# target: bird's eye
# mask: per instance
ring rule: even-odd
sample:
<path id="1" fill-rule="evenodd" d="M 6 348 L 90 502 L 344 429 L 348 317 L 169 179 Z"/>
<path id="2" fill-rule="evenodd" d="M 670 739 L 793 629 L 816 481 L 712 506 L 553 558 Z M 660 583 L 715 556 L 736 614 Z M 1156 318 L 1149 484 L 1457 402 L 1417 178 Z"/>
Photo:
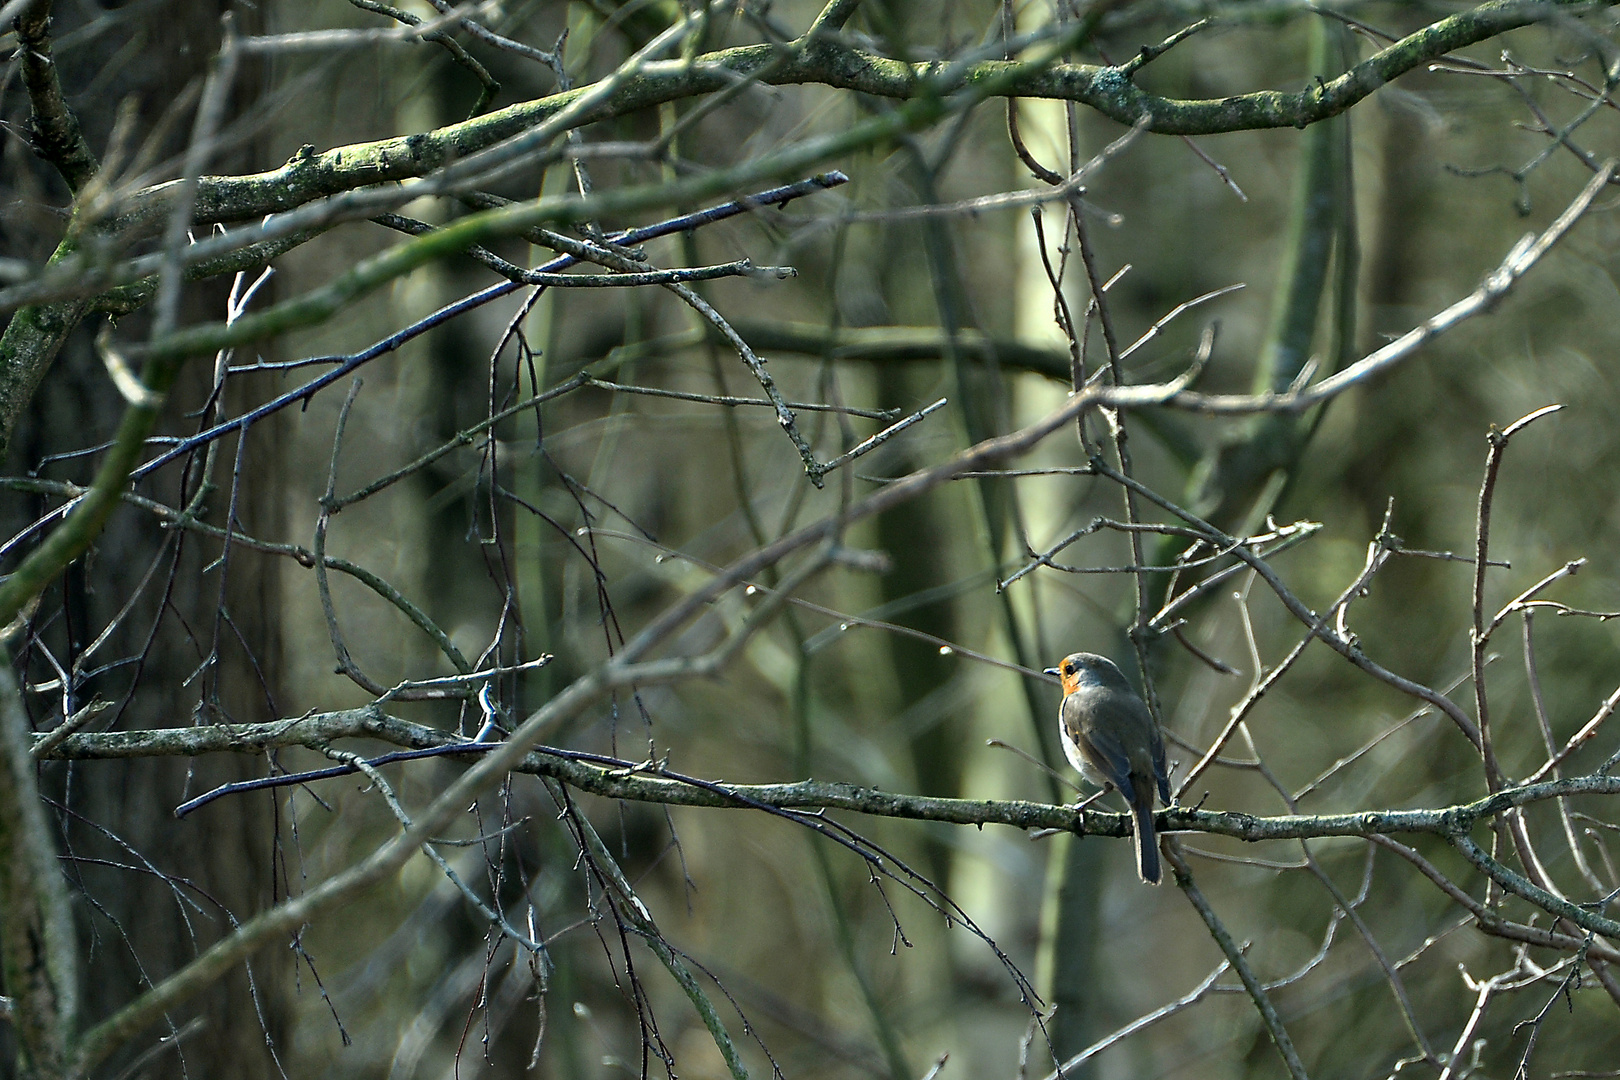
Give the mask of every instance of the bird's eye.
<path id="1" fill-rule="evenodd" d="M 1064 674 L 1072 676 L 1075 672 L 1076 668 L 1074 664 L 1067 664 L 1064 669 Z"/>

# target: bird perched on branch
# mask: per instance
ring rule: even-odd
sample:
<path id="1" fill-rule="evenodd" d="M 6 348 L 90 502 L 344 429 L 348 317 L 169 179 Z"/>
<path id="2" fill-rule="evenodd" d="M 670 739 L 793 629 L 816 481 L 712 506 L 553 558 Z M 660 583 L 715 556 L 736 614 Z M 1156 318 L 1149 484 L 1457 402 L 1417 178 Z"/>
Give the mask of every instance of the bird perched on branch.
<path id="1" fill-rule="evenodd" d="M 1162 735 L 1146 704 L 1112 661 L 1102 655 L 1080 652 L 1065 657 L 1059 666 L 1044 671 L 1060 679 L 1064 695 L 1060 710 L 1060 739 L 1069 762 L 1087 779 L 1105 788 L 1117 789 L 1131 808 L 1138 869 L 1144 883 L 1158 884 L 1162 877 L 1154 820 L 1155 789 L 1166 806 L 1170 804 L 1165 751 Z"/>

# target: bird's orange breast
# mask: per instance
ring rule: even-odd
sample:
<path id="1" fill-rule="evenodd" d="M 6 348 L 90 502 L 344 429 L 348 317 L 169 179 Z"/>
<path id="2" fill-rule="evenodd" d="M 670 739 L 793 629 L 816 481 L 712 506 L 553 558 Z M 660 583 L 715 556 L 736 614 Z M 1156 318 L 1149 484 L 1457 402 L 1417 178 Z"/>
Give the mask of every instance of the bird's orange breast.
<path id="1" fill-rule="evenodd" d="M 1079 688 L 1079 677 L 1080 671 L 1077 669 L 1072 673 L 1060 671 L 1060 679 L 1062 690 L 1065 696 L 1075 693 Z"/>

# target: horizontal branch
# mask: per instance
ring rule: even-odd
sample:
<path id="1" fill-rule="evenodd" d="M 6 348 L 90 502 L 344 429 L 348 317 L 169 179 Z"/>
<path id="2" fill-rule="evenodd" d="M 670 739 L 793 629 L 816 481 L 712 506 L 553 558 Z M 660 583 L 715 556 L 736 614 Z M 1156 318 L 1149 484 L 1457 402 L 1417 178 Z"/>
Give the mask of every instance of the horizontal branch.
<path id="1" fill-rule="evenodd" d="M 574 788 L 604 797 L 670 805 L 723 808 L 819 808 L 845 810 L 874 816 L 973 825 L 998 824 L 1027 829 L 1060 829 L 1082 835 L 1130 837 L 1128 815 L 1021 800 L 960 799 L 912 795 L 838 782 L 810 780 L 778 784 L 733 784 L 685 776 L 662 767 L 551 747 L 536 747 L 514 771 L 553 778 Z M 1512 787 L 1473 802 L 1426 810 L 1372 810 L 1341 814 L 1259 816 L 1240 812 L 1171 807 L 1156 814 L 1157 827 L 1164 832 L 1199 832 L 1251 841 L 1399 834 L 1465 835 L 1476 824 L 1508 809 L 1572 795 L 1620 795 L 1620 777 L 1591 775 Z M 325 744 L 342 737 L 369 737 L 412 750 L 442 747 L 457 741 L 443 731 L 393 717 L 374 704 L 360 708 L 257 724 L 204 726 L 70 735 L 45 756 L 50 759 L 99 760 L 246 752 Z M 482 746 L 466 754 L 481 756 L 489 748 Z"/>
<path id="2" fill-rule="evenodd" d="M 1147 130 L 1161 134 L 1195 135 L 1268 128 L 1303 127 L 1341 113 L 1402 74 L 1450 52 L 1554 15 L 1558 9 L 1588 7 L 1586 0 L 1496 0 L 1427 25 L 1333 78 L 1296 93 L 1268 90 L 1201 100 L 1181 100 L 1156 96 L 1134 85 L 1121 66 L 1070 64 L 1029 65 L 994 59 L 965 64 L 909 63 L 873 54 L 837 38 L 807 35 L 788 43 L 739 46 L 681 60 L 650 63 L 572 121 L 580 126 L 687 98 L 723 91 L 748 78 L 769 85 L 817 84 L 886 98 L 909 99 L 955 88 L 938 86 L 940 72 L 949 72 L 957 86 L 993 85 L 992 96 L 1051 98 L 1081 103 L 1129 126 L 1145 117 Z M 357 187 L 412 179 L 494 145 L 547 120 L 597 89 L 592 84 L 522 103 L 429 132 L 339 147 L 318 154 L 308 147 L 278 169 L 250 176 L 204 178 L 197 191 L 196 222 L 246 221 Z M 178 182 L 152 188 L 131 198 L 118 226 L 160 221 Z"/>

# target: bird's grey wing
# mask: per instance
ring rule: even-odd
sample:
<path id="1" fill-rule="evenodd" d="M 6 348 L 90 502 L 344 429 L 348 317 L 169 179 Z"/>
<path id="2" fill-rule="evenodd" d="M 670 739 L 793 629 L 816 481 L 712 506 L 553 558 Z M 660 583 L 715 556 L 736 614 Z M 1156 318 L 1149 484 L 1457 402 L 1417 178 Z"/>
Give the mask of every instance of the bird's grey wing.
<path id="1" fill-rule="evenodd" d="M 1133 786 L 1130 780 L 1130 764 L 1128 755 L 1117 736 L 1098 725 L 1080 725 L 1074 715 L 1066 708 L 1064 718 L 1070 734 L 1083 754 L 1128 801 L 1133 798 Z"/>

